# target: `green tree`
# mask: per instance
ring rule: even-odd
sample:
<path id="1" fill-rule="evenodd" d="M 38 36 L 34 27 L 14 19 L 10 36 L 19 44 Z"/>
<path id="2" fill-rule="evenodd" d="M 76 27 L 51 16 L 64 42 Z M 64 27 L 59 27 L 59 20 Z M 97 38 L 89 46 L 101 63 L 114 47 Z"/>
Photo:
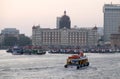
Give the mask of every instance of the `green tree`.
<path id="1" fill-rule="evenodd" d="M 18 40 L 17 41 L 17 37 L 9 36 L 10 37 L 6 36 L 4 38 L 4 44 L 3 42 L 4 46 L 12 46 L 16 45 Z"/>
<path id="2" fill-rule="evenodd" d="M 23 36 L 19 36 L 18 43 L 19 46 L 22 46 L 31 45 L 32 42 L 30 38 L 26 36 L 22 35 Z"/>

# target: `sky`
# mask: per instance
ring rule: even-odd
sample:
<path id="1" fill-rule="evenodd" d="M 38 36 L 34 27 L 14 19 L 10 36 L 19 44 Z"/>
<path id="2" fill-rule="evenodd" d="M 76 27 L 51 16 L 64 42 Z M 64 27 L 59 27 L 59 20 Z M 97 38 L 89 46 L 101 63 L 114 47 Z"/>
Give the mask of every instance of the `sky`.
<path id="1" fill-rule="evenodd" d="M 35 25 L 40 25 L 41 28 L 56 28 L 56 17 L 62 16 L 64 11 L 66 10 L 68 16 L 70 17 L 71 21 L 71 27 L 73 27 L 76 25 L 79 27 L 94 27 L 95 25 L 98 27 L 103 27 L 103 8 L 104 4 L 111 4 L 112 1 L 112 4 L 120 4 L 120 0 L 0 0 L 0 30 L 2 30 L 5 28 L 16 28 L 21 31 L 19 32 L 28 36 L 31 36 L 32 34 L 32 26 Z"/>

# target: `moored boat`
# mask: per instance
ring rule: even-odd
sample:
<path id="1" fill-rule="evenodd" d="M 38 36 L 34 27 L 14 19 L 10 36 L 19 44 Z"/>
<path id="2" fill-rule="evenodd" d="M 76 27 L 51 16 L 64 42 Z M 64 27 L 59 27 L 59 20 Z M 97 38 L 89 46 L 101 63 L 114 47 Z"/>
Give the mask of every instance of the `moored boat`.
<path id="1" fill-rule="evenodd" d="M 22 47 L 14 46 L 14 47 L 7 50 L 6 52 L 9 52 L 13 54 L 14 55 L 23 55 L 21 54 L 28 55 L 41 55 L 46 54 L 46 51 L 41 48 L 29 47 Z"/>

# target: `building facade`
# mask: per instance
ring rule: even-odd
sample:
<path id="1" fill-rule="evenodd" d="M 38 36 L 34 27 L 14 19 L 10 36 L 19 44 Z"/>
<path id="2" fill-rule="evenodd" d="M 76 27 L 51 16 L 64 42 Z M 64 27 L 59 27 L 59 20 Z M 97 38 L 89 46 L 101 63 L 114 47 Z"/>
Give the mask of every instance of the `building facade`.
<path id="1" fill-rule="evenodd" d="M 5 37 L 17 37 L 18 39 L 19 35 L 19 30 L 18 30 L 15 28 L 6 28 L 2 30 L 1 29 L 0 40 L 0 47 L 1 49 L 4 45 L 3 46 L 4 42 Z"/>
<path id="2" fill-rule="evenodd" d="M 40 26 L 33 26 L 32 29 L 32 44 L 35 46 L 82 46 L 80 47 L 89 46 L 97 46 L 98 36 L 97 31 L 97 27 L 95 27 L 90 29 L 84 28 L 71 28 L 71 22 L 70 17 L 66 15 L 66 11 L 64 11 L 64 15 L 61 17 L 57 19 L 58 25 L 57 25 L 58 27 L 54 29 L 46 28 L 40 28 Z"/>
<path id="3" fill-rule="evenodd" d="M 15 28 L 6 28 L 2 30 L 1 33 L 1 34 L 6 35 L 4 34 L 14 35 L 18 35 L 19 34 L 19 30 L 18 30 Z"/>
<path id="4" fill-rule="evenodd" d="M 114 47 L 119 47 L 120 49 L 120 33 L 118 34 L 111 34 L 111 46 Z"/>
<path id="5" fill-rule="evenodd" d="M 119 47 L 120 49 L 120 25 L 119 27 L 118 30 L 119 28 L 119 33 L 115 34 L 111 34 L 111 43 L 112 47 Z"/>
<path id="6" fill-rule="evenodd" d="M 32 44 L 35 46 L 82 46 L 80 47 L 85 46 L 96 46 L 97 44 L 98 39 L 97 36 L 97 29 L 87 29 L 83 28 L 77 29 L 72 28 L 70 29 L 65 28 L 61 29 L 54 29 L 44 28 L 40 28 L 40 26 L 33 26 L 32 31 Z"/>
<path id="7" fill-rule="evenodd" d="M 120 4 L 105 4 L 103 8 L 104 18 L 104 41 L 106 42 L 110 42 L 110 35 L 113 34 L 114 34 L 118 33 L 118 28 L 120 25 Z"/>

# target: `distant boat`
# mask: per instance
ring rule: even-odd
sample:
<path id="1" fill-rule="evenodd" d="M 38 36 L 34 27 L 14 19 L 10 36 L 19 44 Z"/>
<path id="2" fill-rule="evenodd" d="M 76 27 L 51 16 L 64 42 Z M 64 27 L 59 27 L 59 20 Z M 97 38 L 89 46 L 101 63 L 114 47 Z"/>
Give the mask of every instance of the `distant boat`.
<path id="1" fill-rule="evenodd" d="M 21 48 L 17 46 L 14 46 L 14 47 L 7 50 L 6 52 L 9 52 L 13 54 L 14 55 L 23 55 L 21 54 L 28 55 L 41 55 L 46 54 L 46 51 L 40 48 Z"/>
<path id="2" fill-rule="evenodd" d="M 19 55 L 23 54 L 23 49 L 18 47 L 19 46 L 14 46 L 12 49 L 12 54 L 15 55 Z"/>
<path id="3" fill-rule="evenodd" d="M 46 51 L 45 51 L 41 49 L 23 49 L 23 54 L 36 55 L 41 55 L 46 54 Z"/>
<path id="4" fill-rule="evenodd" d="M 46 51 L 42 50 L 38 49 L 40 50 L 37 50 L 37 53 L 35 54 L 40 55 L 46 54 Z"/>
<path id="5" fill-rule="evenodd" d="M 5 52 L 12 53 L 12 48 L 10 48 L 6 50 L 7 51 Z"/>

